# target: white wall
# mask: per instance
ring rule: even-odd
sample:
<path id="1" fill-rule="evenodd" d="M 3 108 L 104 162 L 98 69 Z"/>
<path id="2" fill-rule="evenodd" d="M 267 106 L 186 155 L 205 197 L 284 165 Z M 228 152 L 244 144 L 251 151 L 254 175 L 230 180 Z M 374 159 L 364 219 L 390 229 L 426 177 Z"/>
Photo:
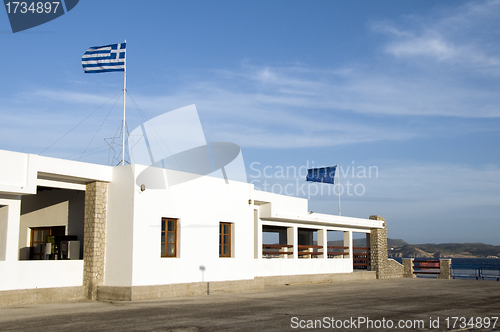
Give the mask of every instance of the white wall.
<path id="1" fill-rule="evenodd" d="M 132 282 L 133 239 L 134 233 L 133 223 L 134 211 L 134 185 L 133 166 L 119 166 L 114 168 L 113 177 L 113 181 L 108 184 L 108 202 L 106 232 L 105 264 L 104 285 L 123 286 L 131 286 Z M 152 241 L 147 238 L 143 241 Z"/>
<path id="2" fill-rule="evenodd" d="M 324 259 L 320 258 L 316 259 L 282 259 L 276 258 L 266 259 L 262 259 L 256 260 L 256 276 L 296 275 L 330 273 L 348 273 L 353 272 L 352 260 L 348 258 L 338 258 Z"/>
<path id="3" fill-rule="evenodd" d="M 28 261 L 0 262 L 0 274 L 1 278 L 0 287 L 0 291 L 8 290 L 41 288 L 83 286 L 83 260 L 54 260 L 52 261 Z"/>
<path id="4" fill-rule="evenodd" d="M 275 214 L 281 214 L 281 213 L 293 215 L 303 215 L 308 214 L 308 200 L 303 198 L 294 197 L 256 190 L 253 190 L 253 199 L 257 201 L 266 202 L 272 202 L 271 207 L 270 205 L 271 210 L 266 211 L 268 215 Z"/>
<path id="5" fill-rule="evenodd" d="M 134 234 L 133 285 L 145 285 L 225 280 L 251 279 L 255 276 L 253 268 L 253 207 L 249 203 L 250 184 L 230 181 L 228 185 L 224 180 L 206 176 L 169 187 L 167 190 L 147 190 L 142 193 L 137 185 L 135 189 Z M 178 258 L 161 258 L 161 217 L 178 218 L 180 230 Z M 219 222 L 233 223 L 234 236 L 232 240 L 234 245 L 233 258 L 219 258 Z M 203 273 L 200 269 L 201 265 L 206 269 Z M 138 171 L 142 168 L 138 166 Z"/>
<path id="6" fill-rule="evenodd" d="M 225 180 L 207 176 L 190 178 L 181 172 L 177 172 L 179 177 L 170 181 L 177 171 L 167 171 L 139 165 L 119 166 L 114 169 L 113 182 L 109 184 L 105 285 L 112 286 L 131 286 L 248 279 L 261 276 L 326 273 L 344 273 L 353 271 L 352 258 L 284 259 L 257 259 L 261 246 L 255 251 L 256 239 L 261 238 L 262 222 L 253 211 L 264 209 L 270 204 L 257 206 L 248 202 L 255 199 L 258 203 L 269 201 L 274 213 L 294 213 L 302 216 L 307 215 L 307 200 L 253 191 L 252 184 L 230 181 L 228 185 Z M 161 218 L 178 218 L 178 258 L 161 257 Z M 233 223 L 233 258 L 219 258 L 219 222 Z M 322 230 L 335 229 L 348 232 L 349 228 L 274 221 L 265 221 L 266 224 L 287 227 L 302 227 Z M 140 190 L 142 180 L 147 181 L 145 192 Z M 169 182 L 176 184 L 168 186 Z"/>
<path id="7" fill-rule="evenodd" d="M 55 187 L 65 187 L 65 185 L 59 185 L 57 181 L 65 181 L 74 189 L 76 183 L 81 185 L 93 180 L 110 181 L 113 168 L 106 166 L 88 164 L 7 151 L 0 150 L 0 217 L 0 290 L 79 286 L 83 285 L 83 260 L 47 261 L 18 261 L 19 250 L 20 246 L 25 245 L 29 238 L 27 234 L 29 225 L 40 225 L 49 226 L 67 224 L 69 234 L 81 233 L 83 242 L 83 215 L 84 191 L 71 191 L 71 195 L 78 196 L 75 203 L 66 197 L 69 191 L 61 191 L 52 202 L 48 203 L 53 197 L 33 195 L 37 193 L 37 176 L 46 179 L 45 183 L 56 184 Z M 20 244 L 21 212 L 23 206 L 23 240 Z M 72 210 L 79 217 L 72 219 Z"/>
<path id="8" fill-rule="evenodd" d="M 249 204 L 251 184 L 230 181 L 227 185 L 225 180 L 211 177 L 201 177 L 171 186 L 167 189 L 151 189 L 152 183 L 148 183 L 144 192 L 140 191 L 140 185 L 133 180 L 147 167 L 137 165 L 115 167 L 113 182 L 109 184 L 108 199 L 108 220 L 107 224 L 105 285 L 120 286 L 151 285 L 205 281 L 251 279 L 255 276 L 254 269 L 253 243 L 254 239 L 253 206 Z M 179 219 L 178 258 L 161 257 L 161 222 L 162 218 L 174 218 Z M 233 223 L 233 257 L 219 258 L 219 222 Z M 200 269 L 201 265 L 205 268 L 204 273 Z M 169 171 L 170 180 L 173 173 Z"/>
<path id="9" fill-rule="evenodd" d="M 54 158 L 41 156 L 37 156 L 37 169 L 39 178 L 49 179 L 62 181 L 69 180 L 70 182 L 83 183 L 95 181 L 101 181 L 108 182 L 112 180 L 113 167 L 109 166 L 88 163 Z"/>
<path id="10" fill-rule="evenodd" d="M 2 161 L 0 164 L 0 193 L 17 194 L 36 193 L 37 164 L 38 156 L 29 154 L 0 150 L 0 160 Z"/>

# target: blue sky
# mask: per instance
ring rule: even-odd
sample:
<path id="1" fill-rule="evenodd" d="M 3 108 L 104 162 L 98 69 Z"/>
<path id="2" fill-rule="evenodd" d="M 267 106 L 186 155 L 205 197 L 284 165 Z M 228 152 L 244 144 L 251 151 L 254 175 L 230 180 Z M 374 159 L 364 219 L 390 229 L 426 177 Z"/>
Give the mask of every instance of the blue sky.
<path id="1" fill-rule="evenodd" d="M 343 170 L 340 183 L 357 185 L 358 192 L 341 196 L 343 215 L 363 217 L 378 213 L 388 221 L 389 237 L 403 239 L 411 243 L 480 242 L 500 245 L 500 13 L 500 1 L 243 1 L 107 1 L 85 0 L 59 19 L 13 35 L 5 11 L 0 14 L 0 37 L 3 45 L 0 54 L 0 149 L 108 164 L 108 150 L 104 139 L 113 137 L 120 126 L 123 78 L 120 73 L 83 74 L 80 57 L 89 47 L 127 41 L 127 116 L 130 131 L 142 122 L 138 108 L 149 118 L 186 105 L 196 104 L 208 141 L 232 142 L 241 146 L 249 180 L 261 188 L 266 180 L 278 192 L 288 184 L 294 195 L 303 197 L 303 178 L 289 174 L 283 177 L 279 167 L 292 169 L 307 165 L 324 166 L 339 163 Z M 337 197 L 330 195 L 310 196 L 310 211 L 338 214 Z M 360 171 L 370 168 L 379 170 L 370 177 Z M 95 110 L 92 116 L 74 129 L 69 131 Z M 266 165 L 269 178 L 261 174 Z"/>

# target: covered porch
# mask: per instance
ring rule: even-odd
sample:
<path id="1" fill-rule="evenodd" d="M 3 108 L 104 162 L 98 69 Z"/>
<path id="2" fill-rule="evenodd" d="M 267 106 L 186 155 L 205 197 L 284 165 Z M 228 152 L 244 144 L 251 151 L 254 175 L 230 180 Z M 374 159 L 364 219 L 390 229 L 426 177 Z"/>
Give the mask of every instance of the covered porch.
<path id="1" fill-rule="evenodd" d="M 255 225 L 255 246 L 256 272 L 258 276 L 314 274 L 321 273 L 350 273 L 359 269 L 367 271 L 372 270 L 370 259 L 370 240 L 372 230 L 384 228 L 383 220 L 366 219 L 336 216 L 316 213 L 303 213 L 283 213 L 274 207 L 271 202 L 256 200 L 254 205 L 256 206 L 254 219 Z"/>

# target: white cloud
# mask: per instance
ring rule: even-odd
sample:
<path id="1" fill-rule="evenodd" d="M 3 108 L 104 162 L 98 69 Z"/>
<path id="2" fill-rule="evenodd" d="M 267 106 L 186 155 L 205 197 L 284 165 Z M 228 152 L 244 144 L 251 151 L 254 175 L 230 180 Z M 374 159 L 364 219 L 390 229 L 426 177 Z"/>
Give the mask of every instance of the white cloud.
<path id="1" fill-rule="evenodd" d="M 86 104 L 99 105 L 105 104 L 118 95 L 119 93 L 115 94 L 115 96 L 109 96 L 99 95 L 91 93 L 79 92 L 70 91 L 61 89 L 59 90 L 43 89 L 45 90 L 37 90 L 23 94 L 24 99 L 29 99 L 33 98 L 48 101 L 64 102 L 76 105 Z"/>
<path id="2" fill-rule="evenodd" d="M 476 210 L 484 206 L 497 206 L 500 199 L 500 168 L 495 165 L 474 166 L 465 164 L 443 164 L 431 163 L 411 164 L 399 162 L 395 165 L 380 166 L 379 178 L 375 180 L 373 188 L 378 192 L 374 195 L 383 195 L 388 199 L 393 200 L 404 197 L 407 201 L 424 206 L 440 207 L 458 207 L 473 206 Z"/>
<path id="3" fill-rule="evenodd" d="M 425 17 L 410 17 L 403 23 L 397 24 L 389 22 L 378 22 L 372 25 L 373 30 L 389 35 L 392 39 L 385 47 L 386 52 L 398 58 L 437 60 L 440 64 L 455 65 L 460 65 L 461 69 L 496 76 L 500 75 L 500 63 L 498 38 L 500 37 L 500 30 L 498 24 L 500 20 L 500 0 L 467 3 L 455 9 L 448 8 L 437 12 L 433 16 Z"/>
<path id="4" fill-rule="evenodd" d="M 445 41 L 438 37 L 420 37 L 393 44 L 388 46 L 387 51 L 398 57 L 405 56 L 418 56 L 418 55 L 435 57 L 441 60 L 446 60 L 454 58 L 459 52 L 454 46 L 450 45 Z"/>
<path id="5" fill-rule="evenodd" d="M 353 163 L 341 164 L 341 178 L 339 183 L 343 186 L 344 190 L 341 200 L 343 214 L 364 218 L 373 214 L 378 214 L 386 218 L 391 237 L 402 238 L 408 241 L 442 241 L 456 242 L 467 241 L 474 241 L 490 243 L 498 243 L 497 235 L 500 230 L 499 218 L 500 184 L 500 168 L 496 165 L 477 165 L 454 163 L 434 163 L 430 162 L 412 163 L 402 160 L 393 160 L 367 164 Z M 247 170 L 249 180 L 254 180 L 256 185 L 260 190 L 264 190 L 264 180 L 268 184 L 265 190 L 279 193 L 288 184 L 290 194 L 302 196 L 312 193 L 309 202 L 309 208 L 317 212 L 330 213 L 337 213 L 336 200 L 326 187 L 323 192 L 307 188 L 299 195 L 298 187 L 304 185 L 303 174 L 293 173 L 303 165 L 276 165 L 260 163 Z M 286 170 L 290 166 L 292 171 L 288 173 L 279 173 L 280 168 Z M 267 177 L 261 173 L 268 166 Z M 371 178 L 368 170 L 372 166 Z M 350 184 L 350 193 L 348 193 L 348 180 Z M 477 229 L 485 229 L 478 233 Z M 352 174 L 352 165 L 355 170 Z M 374 166 L 378 169 L 376 173 Z"/>
<path id="6" fill-rule="evenodd" d="M 176 81 L 182 82 L 166 95 L 138 94 L 130 91 L 134 100 L 128 99 L 127 116 L 131 129 L 143 121 L 135 110 L 135 102 L 151 118 L 164 112 L 195 103 L 210 140 L 232 141 L 246 147 L 286 148 L 316 146 L 329 146 L 386 140 L 410 139 L 440 133 L 446 136 L 458 128 L 446 128 L 428 120 L 434 117 L 458 119 L 461 131 L 468 132 L 482 131 L 500 117 L 500 96 L 498 92 L 498 76 L 500 72 L 500 23 L 500 1 L 474 2 L 456 9 L 443 10 L 430 17 L 412 17 L 403 23 L 379 22 L 371 27 L 392 39 L 379 45 L 387 52 L 383 56 L 362 64 L 341 64 L 337 67 L 317 67 L 301 64 L 282 66 L 255 66 L 246 62 L 239 68 L 227 68 L 186 73 Z M 2 98 L 3 114 L 22 111 L 46 129 L 45 138 L 50 142 L 58 129 L 62 134 L 106 102 L 106 109 L 99 112 L 107 112 L 119 97 L 121 90 L 92 93 L 94 87 L 86 86 L 80 91 L 45 88 L 26 92 L 16 99 Z M 17 129 L 20 135 L 31 137 L 31 128 L 5 115 L 4 123 Z M 119 121 L 120 112 L 111 112 L 112 121 Z M 485 120 L 481 123 L 466 124 L 466 119 Z M 411 61 L 417 59 L 418 65 Z"/>
<path id="7" fill-rule="evenodd" d="M 132 98 L 128 98 L 127 117 L 131 129 L 143 122 L 136 109 L 136 105 L 151 118 L 165 112 L 194 103 L 197 104 L 208 138 L 213 141 L 230 141 L 245 147 L 274 148 L 287 148 L 317 146 L 328 146 L 385 140 L 400 140 L 429 135 L 436 127 L 427 125 L 426 121 L 413 120 L 410 125 L 402 121 L 401 115 L 444 116 L 462 118 L 500 118 L 500 97 L 497 92 L 481 88 L 460 86 L 460 83 L 435 80 L 424 77 L 407 78 L 366 67 L 355 67 L 336 69 L 313 68 L 305 66 L 277 67 L 260 67 L 246 65 L 236 70 L 211 71 L 210 75 L 194 77 L 190 83 L 177 87 L 176 91 L 166 96 L 132 94 Z M 120 91 L 99 94 L 58 89 L 52 90 L 46 88 L 25 93 L 24 109 L 49 124 L 43 127 L 52 130 L 47 135 L 53 136 L 55 122 L 67 131 L 89 114 L 105 104 L 98 113 L 102 117 L 117 103 L 111 117 L 115 121 L 119 122 L 121 102 Z M 464 125 L 462 131 L 484 131 L 482 126 Z M 4 100 L 4 105 L 14 104 L 14 100 Z M 438 128 L 445 135 L 447 129 Z M 46 111 L 40 111 L 41 104 Z M 92 118 L 93 122 L 102 120 Z"/>

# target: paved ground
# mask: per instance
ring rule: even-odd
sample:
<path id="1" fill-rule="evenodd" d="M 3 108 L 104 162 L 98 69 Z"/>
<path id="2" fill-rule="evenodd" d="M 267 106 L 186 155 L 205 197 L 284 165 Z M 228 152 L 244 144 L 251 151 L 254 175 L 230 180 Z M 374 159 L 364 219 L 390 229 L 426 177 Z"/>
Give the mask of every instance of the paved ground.
<path id="1" fill-rule="evenodd" d="M 150 301 L 126 302 L 84 302 L 6 307 L 0 308 L 0 331 L 222 331 L 296 331 L 303 327 L 321 327 L 327 330 L 354 331 L 441 331 L 445 330 L 464 331 L 500 331 L 500 319 L 492 329 L 493 317 L 500 317 L 500 281 L 418 279 L 393 279 L 387 280 L 353 281 L 330 284 L 299 285 L 275 287 L 258 292 L 190 297 Z M 486 317 L 491 317 L 489 328 L 484 328 Z M 476 325 L 472 328 L 469 324 L 472 316 Z M 460 318 L 456 321 L 453 317 L 465 317 L 466 321 Z M 484 324 L 482 328 L 478 328 L 480 323 Z M 403 328 L 397 326 L 401 323 Z"/>

